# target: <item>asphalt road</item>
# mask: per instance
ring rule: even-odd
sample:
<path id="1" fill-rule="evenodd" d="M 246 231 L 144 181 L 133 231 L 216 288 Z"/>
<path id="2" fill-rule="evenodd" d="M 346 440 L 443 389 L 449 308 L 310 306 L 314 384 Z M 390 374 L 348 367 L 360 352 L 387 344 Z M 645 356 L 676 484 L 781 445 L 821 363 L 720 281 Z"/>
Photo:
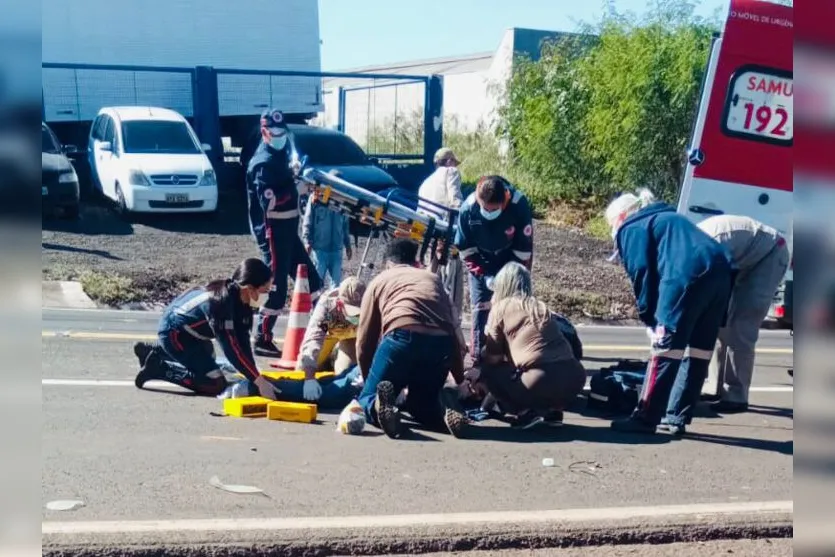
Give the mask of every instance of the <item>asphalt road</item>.
<path id="1" fill-rule="evenodd" d="M 764 331 L 760 344 L 750 413 L 720 418 L 704 408 L 684 439 L 612 434 L 602 418 L 584 414 L 582 400 L 566 417 L 566 426 L 558 430 L 515 432 L 498 422 L 478 425 L 472 439 L 458 440 L 431 432 L 418 432 L 412 440 L 392 441 L 371 428 L 361 437 L 342 436 L 334 431 L 336 415 L 321 413 L 317 425 L 213 417 L 222 408 L 219 400 L 136 390 L 131 384 L 137 368 L 131 342 L 153 337 L 157 315 L 139 312 L 44 310 L 42 349 L 42 500 L 81 499 L 86 506 L 71 512 L 43 511 L 45 544 L 88 544 L 137 536 L 146 544 L 176 538 L 198 543 L 214 535 L 248 544 L 267 523 L 285 532 L 309 527 L 309 517 L 330 518 L 321 528 L 364 528 L 382 535 L 394 528 L 419 531 L 423 537 L 449 526 L 501 521 L 528 524 L 539 521 L 535 513 L 578 512 L 577 516 L 553 514 L 553 520 L 600 522 L 648 516 L 671 516 L 695 504 L 705 505 L 700 519 L 735 509 L 755 522 L 761 506 L 765 514 L 792 501 L 793 389 L 785 370 L 793 365 L 792 340 L 785 332 Z M 642 328 L 580 328 L 591 370 L 618 358 L 645 356 L 647 342 Z M 212 475 L 226 482 L 262 488 L 267 496 L 232 494 L 209 485 Z M 543 467 L 542 458 L 554 458 L 555 467 Z M 601 509 L 599 516 L 579 509 Z"/>

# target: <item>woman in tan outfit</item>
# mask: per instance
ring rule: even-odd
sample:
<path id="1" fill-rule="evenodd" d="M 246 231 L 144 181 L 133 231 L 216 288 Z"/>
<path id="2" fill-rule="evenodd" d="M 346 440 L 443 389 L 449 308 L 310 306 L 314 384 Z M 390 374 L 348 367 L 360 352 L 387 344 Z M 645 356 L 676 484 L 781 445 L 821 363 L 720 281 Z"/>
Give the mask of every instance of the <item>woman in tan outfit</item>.
<path id="1" fill-rule="evenodd" d="M 492 305 L 485 331 L 481 371 L 472 371 L 470 379 L 480 381 L 498 402 L 502 411 L 516 415 L 514 427 L 527 429 L 544 422 L 550 425 L 562 425 L 562 410 L 571 403 L 583 389 L 587 376 L 582 365 L 574 356 L 569 342 L 563 335 L 554 313 L 533 296 L 530 274 L 526 268 L 517 263 L 507 263 L 496 276 L 493 288 Z"/>

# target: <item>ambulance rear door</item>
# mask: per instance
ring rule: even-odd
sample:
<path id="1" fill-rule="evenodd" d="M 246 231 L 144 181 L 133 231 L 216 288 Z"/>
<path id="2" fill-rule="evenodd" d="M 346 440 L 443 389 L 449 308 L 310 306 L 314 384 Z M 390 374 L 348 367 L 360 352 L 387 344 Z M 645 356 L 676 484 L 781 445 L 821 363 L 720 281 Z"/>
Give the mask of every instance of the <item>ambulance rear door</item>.
<path id="1" fill-rule="evenodd" d="M 732 0 L 724 34 L 713 42 L 702 90 L 702 95 L 688 154 L 688 161 L 682 181 L 678 211 L 697 223 L 710 216 L 720 214 L 746 215 L 776 228 L 790 240 L 792 235 L 793 51 L 792 7 L 765 0 Z"/>

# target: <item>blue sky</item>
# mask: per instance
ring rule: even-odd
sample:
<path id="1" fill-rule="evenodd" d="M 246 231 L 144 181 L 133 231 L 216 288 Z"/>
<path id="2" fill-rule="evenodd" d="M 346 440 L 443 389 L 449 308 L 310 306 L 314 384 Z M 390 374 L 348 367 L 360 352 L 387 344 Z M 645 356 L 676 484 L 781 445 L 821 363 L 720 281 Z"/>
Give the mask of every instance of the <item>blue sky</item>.
<path id="1" fill-rule="evenodd" d="M 570 31 L 575 29 L 578 21 L 594 21 L 603 14 L 604 0 L 319 0 L 323 70 L 340 70 L 355 67 L 496 50 L 504 29 L 511 27 L 526 27 L 538 29 Z M 727 12 L 728 0 L 695 0 L 698 15 L 711 16 L 719 8 Z M 643 12 L 649 0 L 614 0 L 620 11 Z"/>

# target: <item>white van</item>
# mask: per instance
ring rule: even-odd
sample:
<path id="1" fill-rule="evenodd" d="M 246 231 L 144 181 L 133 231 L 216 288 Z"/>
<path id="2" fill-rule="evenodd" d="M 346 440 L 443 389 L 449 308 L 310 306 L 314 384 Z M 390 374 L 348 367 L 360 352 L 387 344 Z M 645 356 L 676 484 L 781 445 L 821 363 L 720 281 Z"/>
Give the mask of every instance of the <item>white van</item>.
<path id="1" fill-rule="evenodd" d="M 182 115 L 172 110 L 153 107 L 108 107 L 100 110 L 92 125 L 88 145 L 88 156 L 94 185 L 102 195 L 116 203 L 122 212 L 211 212 L 217 210 L 218 186 L 216 176 L 206 152 L 211 147 L 201 144 L 189 123 Z"/>

